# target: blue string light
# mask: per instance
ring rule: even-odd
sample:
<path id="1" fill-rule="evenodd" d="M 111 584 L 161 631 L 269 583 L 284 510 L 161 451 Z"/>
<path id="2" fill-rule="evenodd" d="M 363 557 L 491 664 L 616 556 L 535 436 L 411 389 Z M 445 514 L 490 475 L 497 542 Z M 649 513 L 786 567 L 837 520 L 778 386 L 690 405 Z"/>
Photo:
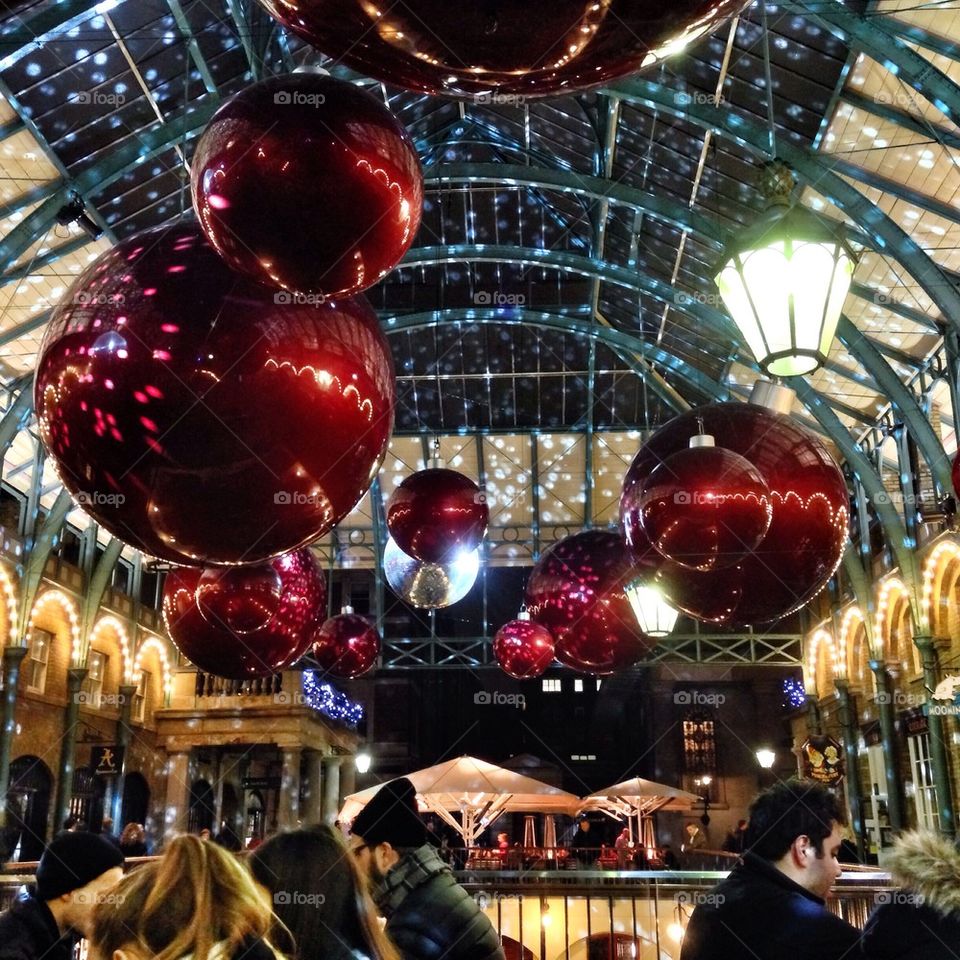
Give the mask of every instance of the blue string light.
<path id="1" fill-rule="evenodd" d="M 364 713 L 363 706 L 359 703 L 352 701 L 342 692 L 333 687 L 329 682 L 321 682 L 315 672 L 304 671 L 302 681 L 304 698 L 307 705 L 333 720 L 355 728 L 363 719 Z"/>
<path id="2" fill-rule="evenodd" d="M 806 695 L 804 686 L 801 680 L 794 678 L 788 678 L 783 680 L 784 705 L 794 709 L 799 708 L 804 706 L 806 701 Z"/>

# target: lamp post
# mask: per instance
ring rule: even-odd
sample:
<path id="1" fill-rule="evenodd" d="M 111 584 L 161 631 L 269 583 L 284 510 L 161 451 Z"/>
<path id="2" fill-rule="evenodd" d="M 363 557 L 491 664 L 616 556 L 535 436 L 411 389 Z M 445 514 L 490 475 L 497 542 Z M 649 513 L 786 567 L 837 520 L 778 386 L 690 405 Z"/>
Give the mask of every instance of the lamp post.
<path id="1" fill-rule="evenodd" d="M 701 800 L 704 806 L 703 814 L 700 819 L 705 828 L 710 824 L 709 809 L 710 805 L 709 796 L 709 788 L 712 782 L 712 776 L 708 774 L 704 774 L 695 778 L 694 782 Z"/>
<path id="2" fill-rule="evenodd" d="M 366 751 L 362 751 L 355 756 L 355 763 L 356 771 L 361 774 L 366 774 L 370 769 L 372 760 L 371 755 Z"/>
<path id="3" fill-rule="evenodd" d="M 772 376 L 784 377 L 811 373 L 827 361 L 857 258 L 838 226 L 798 204 L 791 205 L 791 195 L 797 181 L 790 167 L 782 161 L 774 160 L 764 165 L 760 185 L 767 207 L 754 224 L 740 233 L 726 248 L 714 278 L 721 297 L 761 368 Z"/>

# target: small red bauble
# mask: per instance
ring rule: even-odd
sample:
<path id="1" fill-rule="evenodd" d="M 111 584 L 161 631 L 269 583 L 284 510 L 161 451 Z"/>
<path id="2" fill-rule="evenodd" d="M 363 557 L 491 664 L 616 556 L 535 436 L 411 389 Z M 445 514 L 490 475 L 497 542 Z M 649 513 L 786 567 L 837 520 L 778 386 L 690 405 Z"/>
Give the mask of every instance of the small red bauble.
<path id="1" fill-rule="evenodd" d="M 316 628 L 326 611 L 326 583 L 320 567 L 310 550 L 304 549 L 273 559 L 271 565 L 281 579 L 282 589 L 277 611 L 267 626 L 242 634 L 227 629 L 222 623 L 211 623 L 202 616 L 196 601 L 197 588 L 204 571 L 191 568 L 174 569 L 168 573 L 164 587 L 162 614 L 167 631 L 176 648 L 201 671 L 229 679 L 246 679 L 271 675 L 296 663 L 309 648 Z"/>
<path id="2" fill-rule="evenodd" d="M 546 628 L 532 620 L 528 614 L 522 614 L 516 619 L 508 622 L 497 631 L 493 643 L 493 654 L 498 664 L 505 673 L 516 679 L 528 679 L 538 677 L 543 674 L 554 660 L 555 648 L 553 637 Z"/>
<path id="3" fill-rule="evenodd" d="M 186 565 L 255 563 L 309 543 L 331 529 L 363 497 L 386 451 L 392 425 L 395 385 L 391 353 L 371 307 L 361 298 L 320 305 L 279 304 L 272 293 L 231 273 L 194 224 L 181 224 L 135 235 L 106 252 L 80 276 L 53 314 L 38 359 L 34 398 L 41 436 L 63 482 L 88 513 L 115 536 L 149 555 Z"/>
<path id="4" fill-rule="evenodd" d="M 709 444 L 697 437 L 700 444 L 674 453 L 657 466 L 642 484 L 638 502 L 638 517 L 644 533 L 658 553 L 682 566 L 701 571 L 715 570 L 736 563 L 758 546 L 769 529 L 772 513 L 769 492 L 760 472 L 743 457 L 727 449 Z"/>
<path id="5" fill-rule="evenodd" d="M 282 591 L 282 581 L 278 571 L 271 562 L 239 567 L 209 567 L 204 569 L 199 579 L 196 594 L 197 605 L 204 619 L 239 634 L 244 634 L 266 626 L 279 609 Z"/>
<path id="6" fill-rule="evenodd" d="M 380 638 L 374 626 L 364 617 L 347 611 L 327 619 L 315 633 L 312 654 L 322 669 L 332 676 L 343 679 L 352 679 L 367 673 L 375 664 L 380 652 Z"/>
<path id="7" fill-rule="evenodd" d="M 205 234 L 230 267 L 267 285 L 304 295 L 347 297 L 375 284 L 396 266 L 415 238 L 422 212 L 423 180 L 417 152 L 402 125 L 379 100 L 352 83 L 316 74 L 297 74 L 270 78 L 241 90 L 220 107 L 201 136 L 190 165 L 194 206 Z"/>
<path id="8" fill-rule="evenodd" d="M 613 532 L 588 530 L 568 537 L 552 545 L 539 560 L 528 579 L 525 604 L 532 618 L 549 630 L 555 640 L 557 658 L 565 665 L 587 672 L 599 674 L 609 673 L 635 663 L 656 644 L 640 631 L 624 589 L 635 574 L 633 559 L 621 537 Z"/>
<path id="9" fill-rule="evenodd" d="M 656 63 L 731 20 L 744 6 L 743 0 L 677 0 L 668 7 L 637 0 L 514 0 L 510 2 L 452 4 L 443 0 L 407 0 L 403 3 L 379 4 L 349 0 L 259 0 L 262 5 L 288 29 L 340 63 L 356 71 L 394 85 L 441 96 L 475 96 L 479 103 L 516 104 L 523 100 L 494 96 L 510 92 L 531 96 L 574 93 L 585 87 L 606 83 Z"/>
<path id="10" fill-rule="evenodd" d="M 653 434 L 639 451 L 625 478 L 620 507 L 621 522 L 628 542 L 638 560 L 646 555 L 651 547 L 640 520 L 641 492 L 650 474 L 669 457 L 688 447 L 690 438 L 699 433 L 699 420 L 707 433 L 722 439 L 724 447 L 744 457 L 757 469 L 769 489 L 772 514 L 769 530 L 757 548 L 730 569 L 702 572 L 662 567 L 659 574 L 669 601 L 697 619 L 722 620 L 720 613 L 735 604 L 725 622 L 741 626 L 774 621 L 798 610 L 824 587 L 841 561 L 848 534 L 848 494 L 842 472 L 821 440 L 787 416 L 751 403 L 718 403 L 681 414 Z"/>
<path id="11" fill-rule="evenodd" d="M 485 496 L 471 479 L 456 471 L 443 468 L 428 468 L 406 477 L 389 498 L 386 513 L 387 526 L 398 547 L 408 555 L 423 562 L 443 564 L 452 562 L 460 555 L 476 549 L 482 540 L 488 523 L 489 512 Z"/>

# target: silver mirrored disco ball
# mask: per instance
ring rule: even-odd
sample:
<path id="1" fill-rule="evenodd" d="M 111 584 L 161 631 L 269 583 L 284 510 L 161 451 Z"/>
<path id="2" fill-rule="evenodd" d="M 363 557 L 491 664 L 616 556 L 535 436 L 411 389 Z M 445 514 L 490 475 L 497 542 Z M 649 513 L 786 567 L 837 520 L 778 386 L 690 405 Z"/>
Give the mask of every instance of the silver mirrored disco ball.
<path id="1" fill-rule="evenodd" d="M 451 563 L 442 565 L 422 562 L 404 553 L 396 544 L 392 538 L 388 538 L 383 559 L 384 571 L 388 584 L 395 593 L 412 605 L 420 608 L 435 609 L 449 606 L 464 598 L 474 585 L 479 569 L 479 549 L 464 553 Z"/>

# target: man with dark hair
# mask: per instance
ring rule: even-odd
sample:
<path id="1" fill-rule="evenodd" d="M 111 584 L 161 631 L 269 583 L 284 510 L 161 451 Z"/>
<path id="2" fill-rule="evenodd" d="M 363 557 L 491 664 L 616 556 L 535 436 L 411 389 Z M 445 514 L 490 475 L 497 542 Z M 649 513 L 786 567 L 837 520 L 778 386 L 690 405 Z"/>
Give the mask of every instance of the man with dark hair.
<path id="1" fill-rule="evenodd" d="M 16 901 L 0 915 L 0 960 L 72 960 L 77 940 L 90 934 L 94 908 L 122 878 L 124 857 L 117 847 L 101 836 L 85 832 L 64 832 L 57 836 L 44 851 L 37 867 L 35 888 L 24 898 Z"/>
<path id="2" fill-rule="evenodd" d="M 745 852 L 741 861 L 694 909 L 684 937 L 681 960 L 824 960 L 852 960 L 858 955 L 860 932 L 825 908 L 825 898 L 842 869 L 837 860 L 845 817 L 836 797 L 824 787 L 813 782 L 795 780 L 777 784 L 758 796 L 750 808 Z"/>
<path id="3" fill-rule="evenodd" d="M 450 869 L 429 842 L 426 828 L 417 811 L 415 787 L 408 778 L 400 778 L 384 784 L 353 821 L 349 845 L 362 871 L 369 880 L 376 903 L 386 920 L 386 931 L 406 960 L 506 960 L 496 930 L 478 905 L 454 879 Z"/>

